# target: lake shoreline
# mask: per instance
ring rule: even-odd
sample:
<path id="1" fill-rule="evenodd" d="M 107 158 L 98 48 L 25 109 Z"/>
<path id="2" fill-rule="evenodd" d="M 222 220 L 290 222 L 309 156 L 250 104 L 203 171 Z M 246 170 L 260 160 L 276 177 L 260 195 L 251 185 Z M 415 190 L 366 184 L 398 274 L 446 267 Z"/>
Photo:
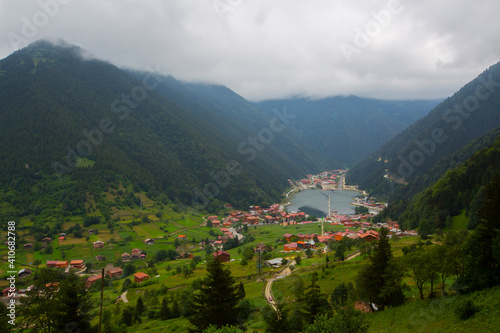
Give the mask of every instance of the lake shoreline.
<path id="1" fill-rule="evenodd" d="M 353 201 L 354 203 L 354 198 L 359 196 L 361 191 L 348 189 L 341 190 L 335 189 L 302 189 L 288 197 L 289 202 L 283 205 L 286 209 L 287 212 L 296 211 L 302 211 L 307 210 L 316 212 L 319 211 L 326 215 L 328 211 L 328 197 L 330 197 L 331 205 L 331 211 L 336 211 L 340 214 L 347 215 L 355 215 Z"/>

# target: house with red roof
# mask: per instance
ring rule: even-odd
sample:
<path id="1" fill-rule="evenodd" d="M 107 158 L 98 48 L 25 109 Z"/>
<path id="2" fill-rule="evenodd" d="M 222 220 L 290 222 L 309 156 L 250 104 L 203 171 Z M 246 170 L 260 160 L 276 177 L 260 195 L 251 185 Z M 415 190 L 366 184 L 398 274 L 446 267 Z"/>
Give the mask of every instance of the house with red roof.
<path id="1" fill-rule="evenodd" d="M 76 269 L 82 269 L 84 266 L 84 261 L 82 260 L 71 260 L 70 265 L 71 268 Z"/>
<path id="2" fill-rule="evenodd" d="M 122 269 L 118 267 L 114 267 L 106 272 L 107 275 L 111 278 L 119 277 L 123 274 L 123 270 Z"/>
<path id="3" fill-rule="evenodd" d="M 285 252 L 296 251 L 298 250 L 297 242 L 291 242 L 293 243 L 285 244 L 284 246 L 284 250 Z"/>
<path id="4" fill-rule="evenodd" d="M 150 278 L 147 274 L 140 272 L 134 274 L 134 282 L 139 283 L 140 283 Z"/>
<path id="5" fill-rule="evenodd" d="M 219 259 L 219 261 L 224 262 L 229 262 L 230 260 L 230 254 L 227 252 L 220 250 L 218 251 L 213 253 L 213 257 Z"/>
<path id="6" fill-rule="evenodd" d="M 85 288 L 89 288 L 96 282 L 97 282 L 102 279 L 102 274 L 97 274 L 99 275 L 90 276 L 92 277 L 87 278 L 85 285 Z"/>
<path id="7" fill-rule="evenodd" d="M 5 288 L 2 292 L 3 296 L 6 297 L 10 294 L 8 293 L 14 293 L 18 290 L 16 288 L 12 288 L 12 290 L 9 286 L 8 288 Z"/>

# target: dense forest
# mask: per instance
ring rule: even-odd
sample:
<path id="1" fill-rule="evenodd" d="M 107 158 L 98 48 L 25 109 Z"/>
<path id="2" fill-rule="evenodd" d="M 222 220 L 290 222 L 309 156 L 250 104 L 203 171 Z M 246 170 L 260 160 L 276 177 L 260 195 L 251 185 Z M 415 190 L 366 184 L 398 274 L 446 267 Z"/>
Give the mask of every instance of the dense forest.
<path id="1" fill-rule="evenodd" d="M 479 209 L 484 201 L 484 192 L 486 187 L 496 175 L 500 175 L 500 136 L 499 135 L 493 144 L 481 150 L 463 164 L 447 172 L 445 176 L 428 188 L 415 196 L 408 204 L 406 208 L 400 215 L 400 220 L 405 228 L 410 229 L 417 228 L 424 220 L 428 222 L 433 230 L 451 227 L 451 216 L 457 216 L 464 210 L 469 218 L 468 229 L 474 229 L 479 221 Z"/>
<path id="2" fill-rule="evenodd" d="M 492 66 L 432 110 L 428 115 L 414 123 L 350 170 L 347 179 L 348 183 L 354 183 L 373 194 L 378 195 L 391 195 L 396 198 L 400 197 L 402 184 L 411 183 L 416 180 L 421 181 L 423 175 L 436 165 L 440 160 L 449 156 L 472 141 L 500 125 L 500 115 L 497 110 L 500 102 L 500 92 L 498 88 L 500 80 L 500 62 Z M 439 178 L 448 168 L 444 167 L 440 170 L 441 174 L 434 172 L 433 179 Z M 469 157 L 464 156 L 462 163 Z"/>
<path id="3" fill-rule="evenodd" d="M 37 42 L 0 61 L 0 121 L 2 139 L 0 143 L 2 198 L 7 212 L 13 216 L 46 212 L 72 214 L 83 214 L 83 198 L 89 194 L 99 197 L 104 189 L 114 182 L 133 183 L 135 189 L 180 205 L 220 206 L 222 202 L 229 202 L 238 208 L 253 204 L 266 205 L 278 200 L 286 186 L 288 178 L 300 177 L 307 171 L 320 171 L 326 164 L 320 159 L 314 159 L 308 146 L 297 146 L 289 137 L 269 138 L 269 129 L 255 148 L 250 145 L 250 137 L 259 138 L 260 130 L 268 127 L 271 118 L 262 113 L 254 115 L 255 109 L 242 98 L 226 89 L 224 98 L 233 104 L 225 107 L 223 98 L 209 100 L 201 93 L 170 78 L 157 76 L 153 73 L 133 73 L 122 70 L 108 63 L 92 59 L 83 59 L 80 48 L 55 46 L 47 42 Z M 238 148 L 245 142 L 245 155 Z M 232 120 L 228 116 L 232 111 L 235 115 Z M 248 122 L 253 117 L 259 121 Z"/>
<path id="4" fill-rule="evenodd" d="M 296 117 L 291 120 L 290 130 L 300 139 L 314 147 L 324 156 L 328 156 L 334 160 L 334 167 L 343 168 L 353 166 L 390 139 L 416 121 L 423 117 L 442 100 L 393 101 L 362 98 L 355 96 L 339 96 L 320 99 L 295 98 L 264 101 L 256 104 L 261 108 L 271 114 L 273 110 L 285 108 Z"/>
<path id="5" fill-rule="evenodd" d="M 382 221 L 388 218 L 396 220 L 407 210 L 411 210 L 416 201 L 423 197 L 423 193 L 428 193 L 432 189 L 436 182 L 446 179 L 447 172 L 451 172 L 460 167 L 468 165 L 468 160 L 475 154 L 494 143 L 498 138 L 500 134 L 500 126 L 471 142 L 451 155 L 444 157 L 440 160 L 430 169 L 426 172 L 416 177 L 416 179 L 405 186 L 398 189 L 392 196 L 387 208 L 376 217 L 376 221 Z M 441 210 L 439 214 L 434 213 L 433 216 L 439 215 L 440 222 L 438 228 L 442 228 L 445 219 L 449 225 L 450 219 L 447 217 L 453 212 L 451 216 L 460 214 L 464 207 L 468 213 L 469 198 L 465 206 L 460 205 L 460 209 L 454 204 L 453 208 L 449 207 L 445 210 Z M 469 184 L 463 189 L 459 188 L 457 192 L 452 195 L 455 199 L 459 193 L 467 190 L 471 190 L 470 186 L 476 186 L 473 184 Z M 429 212 L 438 208 L 431 205 L 425 211 L 427 216 Z M 419 225 L 413 218 L 413 222 L 409 223 L 407 227 L 415 227 Z M 486 165 L 484 170 L 493 168 L 496 169 L 495 166 Z M 459 202 L 464 202 L 460 198 Z M 453 199 L 455 203 L 458 201 Z"/>

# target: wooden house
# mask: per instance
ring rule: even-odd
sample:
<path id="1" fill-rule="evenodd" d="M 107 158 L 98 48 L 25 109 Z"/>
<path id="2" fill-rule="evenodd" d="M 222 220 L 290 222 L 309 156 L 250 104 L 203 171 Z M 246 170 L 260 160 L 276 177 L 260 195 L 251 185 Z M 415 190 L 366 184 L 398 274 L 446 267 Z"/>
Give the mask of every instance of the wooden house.
<path id="1" fill-rule="evenodd" d="M 103 248 L 104 246 L 104 242 L 99 240 L 97 242 L 96 240 L 93 244 L 94 249 L 96 249 Z"/>
<path id="2" fill-rule="evenodd" d="M 119 277 L 123 274 L 123 270 L 122 269 L 118 267 L 114 267 L 106 272 L 107 275 L 111 278 Z"/>
<path id="3" fill-rule="evenodd" d="M 140 283 L 150 278 L 147 274 L 140 272 L 134 274 L 134 282 L 139 283 Z"/>
<path id="4" fill-rule="evenodd" d="M 213 257 L 219 259 L 219 261 L 224 262 L 229 262 L 230 260 L 230 254 L 227 252 L 220 250 L 218 251 L 213 253 Z"/>
<path id="5" fill-rule="evenodd" d="M 82 269 L 84 266 L 84 261 L 82 260 L 71 260 L 70 265 L 71 268 L 76 269 Z"/>
<path id="6" fill-rule="evenodd" d="M 131 261 L 131 255 L 128 253 L 123 253 L 122 256 L 122 262 L 127 262 Z"/>
<path id="7" fill-rule="evenodd" d="M 291 242 L 293 243 L 285 244 L 284 247 L 284 251 L 288 252 L 293 251 L 297 251 L 298 248 L 297 243 L 298 242 Z"/>
<path id="8" fill-rule="evenodd" d="M 87 279 L 85 285 L 85 286 L 87 289 L 91 287 L 93 283 L 100 281 L 102 278 L 102 274 L 98 274 L 100 275 L 95 275 L 88 278 Z"/>

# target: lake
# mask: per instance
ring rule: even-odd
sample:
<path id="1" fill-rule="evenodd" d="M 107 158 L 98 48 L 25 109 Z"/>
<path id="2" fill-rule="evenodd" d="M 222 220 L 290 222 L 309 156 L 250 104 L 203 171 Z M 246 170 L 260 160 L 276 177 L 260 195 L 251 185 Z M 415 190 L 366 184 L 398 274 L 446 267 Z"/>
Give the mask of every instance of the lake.
<path id="1" fill-rule="evenodd" d="M 355 214 L 354 210 L 355 206 L 351 205 L 353 198 L 360 195 L 360 192 L 345 190 L 335 191 L 313 190 L 303 190 L 290 198 L 291 205 L 287 206 L 286 207 L 287 212 L 297 211 L 301 211 L 307 214 L 319 217 L 325 217 L 328 211 L 328 198 L 330 195 L 331 205 L 331 210 L 336 211 L 340 214 Z"/>

